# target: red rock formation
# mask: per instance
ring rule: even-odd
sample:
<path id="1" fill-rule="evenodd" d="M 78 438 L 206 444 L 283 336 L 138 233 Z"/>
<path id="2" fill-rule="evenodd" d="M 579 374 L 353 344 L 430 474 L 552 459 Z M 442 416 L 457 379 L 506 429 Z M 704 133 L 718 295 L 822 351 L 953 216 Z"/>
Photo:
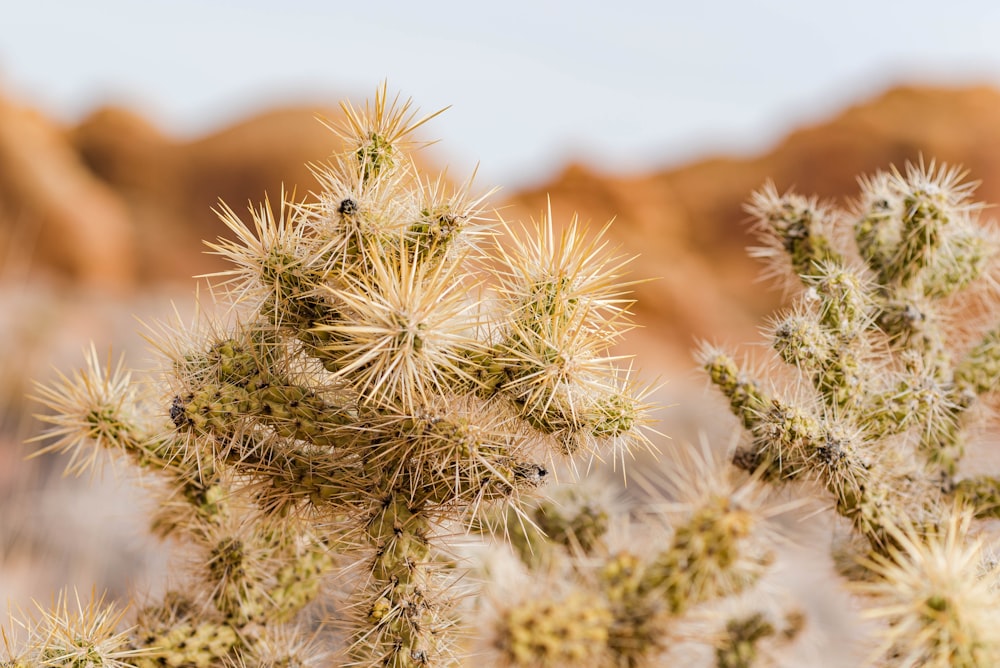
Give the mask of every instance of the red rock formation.
<path id="1" fill-rule="evenodd" d="M 213 240 L 226 231 L 213 211 L 222 200 L 242 214 L 252 202 L 255 207 L 266 195 L 276 202 L 284 185 L 291 191 L 298 185 L 300 196 L 314 182 L 306 164 L 327 158 L 338 143 L 337 137 L 316 119 L 320 114 L 339 119 L 339 110 L 283 109 L 259 115 L 199 140 L 185 143 L 167 139 L 128 111 L 107 108 L 92 115 L 70 134 L 70 141 L 96 176 L 116 190 L 127 203 L 138 232 L 137 251 L 142 260 L 142 280 L 184 278 L 218 269 L 217 259 L 203 253 L 202 239 Z"/>
<path id="2" fill-rule="evenodd" d="M 922 158 L 964 165 L 975 179 L 983 182 L 976 196 L 986 202 L 1000 203 L 1000 91 L 986 87 L 959 89 L 902 87 L 847 110 L 831 120 L 794 132 L 767 154 L 751 159 L 713 158 L 643 176 L 624 178 L 598 174 L 574 165 L 551 182 L 512 196 L 507 216 L 538 215 L 549 197 L 558 216 L 567 217 L 574 211 L 597 224 L 615 217 L 614 233 L 628 254 L 640 254 L 632 269 L 638 277 L 663 277 L 637 286 L 639 322 L 654 330 L 650 339 L 688 351 L 694 339 L 746 341 L 754 337 L 754 326 L 777 306 L 782 296 L 773 286 L 754 281 L 760 267 L 747 256 L 745 248 L 754 244 L 745 224 L 743 206 L 751 192 L 770 178 L 781 191 L 794 187 L 798 192 L 843 201 L 857 194 L 857 176 Z"/>
<path id="3" fill-rule="evenodd" d="M 847 110 L 831 120 L 794 132 L 769 153 L 752 159 L 714 158 L 641 176 L 620 177 L 573 165 L 552 181 L 510 196 L 502 212 L 506 218 L 538 217 L 550 197 L 557 220 L 567 220 L 573 212 L 597 225 L 615 217 L 612 235 L 628 254 L 639 254 L 633 276 L 658 279 L 637 286 L 639 321 L 647 327 L 644 336 L 685 356 L 695 337 L 740 341 L 752 337 L 754 324 L 775 307 L 781 295 L 754 280 L 759 268 L 744 253 L 752 241 L 745 232 L 743 205 L 752 191 L 771 178 L 781 190 L 794 186 L 801 192 L 836 198 L 854 195 L 857 175 L 923 157 L 965 165 L 984 184 L 978 196 L 987 201 L 1000 202 L 1000 91 L 990 88 L 944 89 L 903 87 Z M 202 239 L 225 233 L 211 210 L 221 198 L 239 211 L 268 194 L 275 200 L 283 184 L 298 186 L 301 197 L 314 181 L 304 163 L 323 159 L 335 147 L 336 137 L 315 119 L 316 109 L 287 109 L 264 114 L 197 141 L 179 142 L 164 136 L 139 117 L 118 109 L 101 110 L 67 133 L 26 110 L 0 103 L 0 216 L 13 214 L 24 237 L 39 236 L 33 251 L 36 262 L 85 282 L 116 283 L 186 277 L 219 269 L 217 259 L 203 253 Z M 338 111 L 320 110 L 337 119 Z"/>
<path id="4" fill-rule="evenodd" d="M 85 280 L 95 285 L 116 290 L 124 289 L 133 282 L 135 273 L 134 228 L 129 218 L 129 211 L 117 193 L 88 170 L 59 127 L 36 113 L 0 98 L 0 249 L 0 256 L 23 262 L 25 253 L 33 255 L 33 262 Z"/>

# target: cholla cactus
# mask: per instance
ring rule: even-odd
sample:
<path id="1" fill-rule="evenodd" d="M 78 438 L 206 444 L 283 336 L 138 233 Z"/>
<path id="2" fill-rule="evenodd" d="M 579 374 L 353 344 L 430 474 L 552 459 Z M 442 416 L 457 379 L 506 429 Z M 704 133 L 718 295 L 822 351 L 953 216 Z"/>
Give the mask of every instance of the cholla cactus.
<path id="1" fill-rule="evenodd" d="M 875 581 L 859 583 L 856 590 L 874 598 L 875 604 L 865 612 L 868 617 L 882 621 L 885 625 L 881 646 L 877 648 L 876 656 L 887 656 L 893 666 L 970 667 L 996 666 L 1000 661 L 1000 632 L 994 620 L 1000 605 L 1000 592 L 997 588 L 996 564 L 985 558 L 983 538 L 970 538 L 971 513 L 957 510 L 940 530 L 926 535 L 917 534 L 913 529 L 893 529 L 894 544 L 885 555 L 874 555 L 867 565 L 877 577 Z"/>
<path id="2" fill-rule="evenodd" d="M 725 630 L 691 624 L 692 612 L 705 613 L 722 600 L 752 591 L 773 560 L 777 536 L 771 518 L 790 509 L 770 502 L 758 478 L 736 479 L 737 470 L 716 460 L 707 450 L 690 458 L 680 453 L 662 486 L 673 499 L 666 510 L 648 505 L 638 513 L 644 517 L 616 517 L 612 521 L 617 531 L 632 534 L 625 547 L 603 532 L 609 522 L 591 502 L 556 497 L 539 503 L 532 514 L 538 525 L 550 528 L 546 536 L 529 526 L 507 526 L 519 555 L 532 572 L 522 600 L 508 596 L 496 604 L 492 645 L 501 665 L 544 668 L 578 665 L 601 667 L 673 665 L 677 649 L 691 643 L 705 647 L 720 642 L 714 663 L 720 667 L 749 666 L 761 643 L 776 633 L 774 626 L 758 611 L 736 620 L 710 614 Z"/>
<path id="3" fill-rule="evenodd" d="M 354 590 L 337 616 L 344 633 L 344 665 L 400 667 L 447 665 L 460 651 L 452 605 L 458 575 L 443 536 L 501 503 L 515 508 L 548 478 L 554 462 L 575 454 L 591 458 L 610 446 L 615 459 L 635 445 L 646 445 L 644 394 L 606 351 L 630 325 L 622 258 L 610 253 L 602 232 L 589 235 L 574 220 L 560 234 L 548 218 L 499 244 L 468 186 L 453 191 L 443 180 L 424 180 L 408 155 L 414 131 L 434 115 L 417 119 L 409 104 L 388 99 L 384 86 L 363 110 L 345 104 L 344 151 L 314 170 L 321 186 L 317 202 L 260 206 L 248 226 L 227 206 L 220 215 L 235 237 L 209 245 L 233 266 L 217 276 L 231 306 L 225 319 L 207 327 L 167 326 L 152 339 L 166 359 L 160 396 L 143 397 L 123 365 L 102 367 L 93 353 L 86 369 L 39 391 L 40 400 L 50 408 L 47 450 L 70 452 L 70 470 L 85 470 L 103 447 L 116 448 L 166 481 L 168 493 L 153 523 L 157 532 L 190 542 L 202 557 L 191 575 L 199 584 L 169 591 L 161 602 L 143 606 L 123 645 L 131 660 L 114 653 L 88 659 L 93 666 L 315 665 L 330 648 L 303 641 L 311 634 L 307 606 L 328 586 L 335 567 L 354 565 Z M 28 659 L 46 666 L 53 650 L 42 646 Z"/>
<path id="4" fill-rule="evenodd" d="M 980 397 L 999 386 L 1000 350 L 995 322 L 983 327 L 979 316 L 995 307 L 995 277 L 989 277 L 998 246 L 995 230 L 978 219 L 981 206 L 970 201 L 973 185 L 961 183 L 961 172 L 932 164 L 879 174 L 861 181 L 862 195 L 849 213 L 794 194 L 778 195 L 772 185 L 755 194 L 749 207 L 764 245 L 757 253 L 772 262 L 772 273 L 793 273 L 805 290 L 790 311 L 775 318 L 768 332 L 775 353 L 794 370 L 798 388 L 782 394 L 718 349 L 707 345 L 700 355 L 712 382 L 722 391 L 750 437 L 734 458 L 736 465 L 760 472 L 772 481 L 814 480 L 830 492 L 836 508 L 868 545 L 867 574 L 879 583 L 860 590 L 888 602 L 874 613 L 889 623 L 881 655 L 886 665 L 995 666 L 1000 644 L 988 616 L 1000 603 L 992 593 L 996 576 L 977 570 L 984 557 L 981 540 L 973 537 L 969 514 L 996 516 L 1000 491 L 995 477 L 963 474 L 959 466 Z"/>
<path id="5" fill-rule="evenodd" d="M 102 597 L 97 599 L 92 595 L 85 604 L 76 591 L 71 599 L 69 592 L 62 592 L 51 610 L 40 608 L 41 618 L 33 623 L 19 622 L 27 637 L 18 650 L 11 647 L 11 640 L 4 629 L 0 630 L 9 659 L 0 665 L 10 668 L 33 668 L 37 666 L 61 666 L 69 668 L 89 668 L 95 666 L 108 666 L 114 668 L 129 668 L 142 652 L 129 647 L 128 632 L 120 628 L 120 622 L 125 612 L 112 603 L 106 605 Z"/>
<path id="6" fill-rule="evenodd" d="M 749 469 L 763 464 L 776 479 L 817 478 L 832 491 L 839 511 L 879 550 L 891 541 L 885 532 L 889 525 L 941 525 L 950 496 L 973 485 L 983 495 L 982 481 L 958 482 L 958 465 L 964 450 L 963 422 L 980 395 L 996 387 L 999 350 L 996 329 L 970 347 L 955 308 L 971 303 L 960 292 L 983 274 L 997 247 L 991 230 L 976 221 L 980 205 L 969 203 L 970 186 L 960 184 L 957 170 L 929 166 L 882 174 L 862 182 L 864 192 L 852 216 L 796 195 L 778 196 L 771 186 L 754 196 L 751 209 L 766 245 L 761 254 L 775 259 L 784 255 L 806 289 L 795 308 L 776 319 L 770 331 L 774 349 L 813 388 L 813 398 L 806 402 L 781 397 L 765 388 L 722 352 L 706 347 L 702 357 L 713 382 L 728 396 L 734 411 L 754 437 L 749 448 L 740 453 L 737 461 Z M 837 245 L 838 223 L 852 219 L 858 259 Z"/>

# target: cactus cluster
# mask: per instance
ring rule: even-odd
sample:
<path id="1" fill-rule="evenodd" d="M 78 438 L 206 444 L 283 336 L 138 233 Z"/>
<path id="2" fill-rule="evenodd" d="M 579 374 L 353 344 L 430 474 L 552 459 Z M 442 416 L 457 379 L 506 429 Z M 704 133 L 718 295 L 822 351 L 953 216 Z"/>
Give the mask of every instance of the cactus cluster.
<path id="1" fill-rule="evenodd" d="M 868 581 L 857 590 L 876 599 L 870 612 L 886 624 L 886 640 L 876 654 L 885 665 L 990 666 L 1000 661 L 1000 644 L 989 619 L 1000 608 L 995 575 L 971 519 L 996 517 L 1000 492 L 996 477 L 962 467 L 966 447 L 982 423 L 984 399 L 1000 383 L 1000 326 L 995 322 L 997 233 L 978 216 L 983 206 L 971 200 L 972 187 L 957 169 L 923 163 L 861 179 L 861 195 L 848 211 L 791 192 L 780 196 L 771 184 L 754 195 L 748 207 L 762 242 L 757 254 L 771 262 L 772 273 L 794 276 L 801 294 L 790 310 L 775 317 L 767 331 L 773 351 L 791 373 L 783 385 L 778 370 L 763 374 L 753 372 L 716 347 L 704 345 L 700 358 L 713 384 L 724 394 L 747 435 L 732 461 L 776 484 L 800 481 L 819 483 L 859 540 L 853 556 Z"/>
<path id="2" fill-rule="evenodd" d="M 682 661 L 680 650 L 691 642 L 715 651 L 703 661 L 718 667 L 772 665 L 771 650 L 797 639 L 810 620 L 792 603 L 770 610 L 758 585 L 781 549 L 766 521 L 771 513 L 761 488 L 792 487 L 804 500 L 825 496 L 850 530 L 848 541 L 833 540 L 847 586 L 878 625 L 868 662 L 881 666 L 994 666 L 1000 662 L 1000 641 L 991 618 L 1000 608 L 996 567 L 973 520 L 996 517 L 1000 503 L 998 478 L 962 469 L 966 446 L 989 413 L 983 397 L 999 386 L 998 324 L 987 321 L 996 303 L 996 231 L 981 218 L 959 170 L 923 164 L 862 179 L 862 196 L 849 211 L 792 193 L 781 195 L 770 184 L 754 195 L 748 205 L 762 243 L 755 253 L 769 262 L 769 274 L 788 277 L 799 299 L 766 328 L 776 364 L 756 371 L 714 346 L 704 345 L 698 354 L 710 382 L 724 394 L 745 435 L 731 456 L 733 468 L 715 472 L 703 462 L 672 494 L 684 510 L 655 530 L 646 525 L 639 532 L 657 537 L 649 550 L 617 549 L 603 536 L 592 536 L 598 515 L 587 504 L 539 505 L 535 525 L 548 527 L 547 536 L 512 540 L 528 567 L 549 578 L 551 543 L 565 556 L 561 592 L 507 606 L 499 617 L 497 645 L 507 664 L 521 666 L 595 665 L 642 666 Z M 688 625 L 691 612 L 707 613 L 715 624 L 701 629 Z M 758 604 L 734 611 L 726 607 L 751 591 Z"/>
<path id="3" fill-rule="evenodd" d="M 622 457 L 630 448 L 648 446 L 646 393 L 608 351 L 631 325 L 624 264 L 601 232 L 589 233 L 575 221 L 557 227 L 550 218 L 521 227 L 491 220 L 468 184 L 453 188 L 445 177 L 424 178 L 411 158 L 415 130 L 436 114 L 419 118 L 408 103 L 388 96 L 384 85 L 363 109 L 344 104 L 343 150 L 313 169 L 320 186 L 314 200 L 254 208 L 249 225 L 225 205 L 219 212 L 232 237 L 208 244 L 231 268 L 211 277 L 217 316 L 151 327 L 150 339 L 164 361 L 155 383 L 136 383 L 122 363 L 103 365 L 92 352 L 86 368 L 38 391 L 48 410 L 44 449 L 69 453 L 69 470 L 81 473 L 96 462 L 102 449 L 115 449 L 163 481 L 166 492 L 152 523 L 156 533 L 186 544 L 195 555 L 186 577 L 159 600 L 141 605 L 130 632 L 83 633 L 34 632 L 10 665 L 139 666 L 260 666 L 341 665 L 410 667 L 451 665 L 462 652 L 462 620 L 455 611 L 463 569 L 448 540 L 502 505 L 516 513 L 549 479 L 553 467 L 571 458 Z M 314 601 L 330 597 L 334 610 L 318 614 Z"/>
<path id="4" fill-rule="evenodd" d="M 758 585 L 771 566 L 781 539 L 774 519 L 791 508 L 775 504 L 759 478 L 743 476 L 705 447 L 701 450 L 685 448 L 671 452 L 669 474 L 662 480 L 642 476 L 651 498 L 672 498 L 665 509 L 649 503 L 608 516 L 595 508 L 611 508 L 616 504 L 600 501 L 600 496 L 571 486 L 556 489 L 550 497 L 534 503 L 533 524 L 513 524 L 506 529 L 527 574 L 526 597 L 507 597 L 498 603 L 492 643 L 501 665 L 518 666 L 650 666 L 688 664 L 682 653 L 693 645 L 717 648 L 714 664 L 721 667 L 751 666 L 772 645 L 793 639 L 800 629 L 801 612 L 794 606 L 780 612 L 777 620 L 761 599 L 743 616 L 713 613 L 725 601 L 758 591 Z M 711 624 L 696 624 L 698 618 L 711 618 Z"/>

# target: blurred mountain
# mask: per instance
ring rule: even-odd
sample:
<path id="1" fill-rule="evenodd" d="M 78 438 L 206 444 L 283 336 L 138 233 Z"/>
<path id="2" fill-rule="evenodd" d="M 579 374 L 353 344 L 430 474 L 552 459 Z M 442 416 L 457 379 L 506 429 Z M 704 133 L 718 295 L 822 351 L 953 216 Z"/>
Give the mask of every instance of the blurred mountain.
<path id="1" fill-rule="evenodd" d="M 776 286 L 756 281 L 762 267 L 745 252 L 755 241 L 749 233 L 743 206 L 752 192 L 771 179 L 781 193 L 789 189 L 844 204 L 858 194 L 857 176 L 923 159 L 965 166 L 970 178 L 983 182 L 975 196 L 988 203 L 1000 203 L 1000 90 L 984 87 L 955 89 L 902 86 L 842 112 L 831 119 L 793 132 L 766 154 L 747 158 L 716 157 L 648 174 L 625 176 L 606 174 L 581 165 L 570 166 L 553 181 L 514 195 L 504 216 L 540 215 L 550 200 L 557 219 L 575 213 L 598 224 L 614 217 L 613 236 L 622 243 L 625 254 L 638 255 L 632 267 L 635 277 L 661 277 L 636 287 L 638 320 L 654 330 L 648 337 L 683 351 L 691 348 L 693 338 L 735 342 L 755 340 L 755 327 L 778 306 L 783 296 Z"/>
<path id="2" fill-rule="evenodd" d="M 283 187 L 308 190 L 314 181 L 306 164 L 325 160 L 339 141 L 317 118 L 338 120 L 342 115 L 338 109 L 279 109 L 254 117 L 196 141 L 183 142 L 166 136 L 143 118 L 128 110 L 112 107 L 98 110 L 75 127 L 61 128 L 32 111 L 0 101 L 0 223 L 0 251 L 17 258 L 30 253 L 32 267 L 47 267 L 78 282 L 125 287 L 163 280 L 182 279 L 219 268 L 218 260 L 205 254 L 202 239 L 214 239 L 226 231 L 212 210 L 223 200 L 240 213 L 262 201 L 267 194 L 276 203 Z"/>
<path id="3" fill-rule="evenodd" d="M 985 184 L 978 194 L 985 201 L 1000 202 L 1000 91 L 985 87 L 961 89 L 902 87 L 846 110 L 827 121 L 794 132 L 767 154 L 744 158 L 717 157 L 645 174 L 607 174 L 589 166 L 572 165 L 550 182 L 509 196 L 500 208 L 505 219 L 538 218 L 550 204 L 557 220 L 567 220 L 574 213 L 598 226 L 615 217 L 610 235 L 627 255 L 638 255 L 631 276 L 651 280 L 636 286 L 638 318 L 647 336 L 669 354 L 686 356 L 694 337 L 738 341 L 753 337 L 753 325 L 774 308 L 781 295 L 754 280 L 759 269 L 744 251 L 753 242 L 747 235 L 742 206 L 752 191 L 771 178 L 779 188 L 839 199 L 855 194 L 857 175 L 921 158 L 961 164 Z M 268 195 L 276 201 L 283 183 L 305 195 L 314 183 L 305 164 L 326 158 L 339 141 L 315 117 L 339 118 L 339 110 L 290 108 L 260 115 L 199 140 L 184 142 L 166 136 L 141 117 L 117 107 L 100 110 L 75 127 L 63 128 L 31 109 L 0 99 L 0 257 L 53 271 L 77 283 L 124 290 L 164 279 L 179 279 L 218 269 L 217 259 L 203 253 L 202 241 L 225 233 L 211 210 L 221 199 L 239 211 Z"/>

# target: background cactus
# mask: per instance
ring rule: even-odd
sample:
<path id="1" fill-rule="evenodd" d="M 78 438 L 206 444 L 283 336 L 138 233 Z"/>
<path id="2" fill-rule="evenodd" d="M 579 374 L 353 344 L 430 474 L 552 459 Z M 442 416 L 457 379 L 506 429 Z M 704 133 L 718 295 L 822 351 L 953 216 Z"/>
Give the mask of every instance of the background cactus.
<path id="1" fill-rule="evenodd" d="M 494 645 L 504 666 L 570 666 L 583 661 L 592 666 L 657 666 L 673 662 L 725 666 L 750 665 L 780 626 L 790 641 L 799 632 L 786 620 L 775 620 L 764 602 L 771 597 L 757 585 L 774 560 L 781 538 L 775 518 L 789 514 L 791 506 L 775 504 L 758 478 L 749 478 L 715 456 L 705 445 L 701 450 L 688 448 L 673 450 L 666 480 L 645 479 L 651 498 L 672 499 L 665 509 L 646 503 L 630 509 L 622 504 L 607 521 L 595 522 L 594 502 L 600 494 L 588 494 L 590 504 L 564 498 L 587 492 L 570 486 L 538 504 L 532 516 L 544 518 L 559 514 L 558 526 L 574 528 L 542 534 L 535 526 L 522 526 L 530 541 L 517 536 L 511 542 L 529 573 L 525 596 L 507 595 L 497 603 Z M 751 592 L 757 600 L 736 619 L 719 612 L 723 602 Z M 683 654 L 694 646 L 716 648 L 699 662 Z M 798 619 L 802 612 L 782 603 L 783 613 Z M 603 525 L 616 531 L 594 530 Z M 613 510 L 614 502 L 601 505 Z"/>
<path id="2" fill-rule="evenodd" d="M 997 388 L 995 257 L 999 242 L 994 228 L 978 219 L 982 206 L 969 199 L 973 188 L 957 169 L 923 163 L 861 179 L 862 194 L 849 212 L 790 193 L 779 196 L 772 185 L 755 194 L 749 207 L 764 244 L 757 253 L 772 262 L 772 273 L 795 275 L 802 289 L 793 309 L 775 318 L 768 332 L 775 353 L 794 370 L 790 391 L 782 391 L 777 372 L 761 377 L 745 370 L 718 348 L 704 347 L 703 366 L 749 434 L 733 462 L 776 482 L 815 480 L 831 494 L 837 511 L 865 541 L 865 569 L 852 571 L 876 580 L 857 589 L 880 599 L 870 613 L 888 624 L 879 655 L 886 665 L 994 666 L 1000 647 L 986 620 L 996 612 L 995 577 L 971 522 L 972 515 L 992 517 L 998 508 L 996 478 L 960 467 L 970 433 L 974 434 L 983 396 Z"/>

